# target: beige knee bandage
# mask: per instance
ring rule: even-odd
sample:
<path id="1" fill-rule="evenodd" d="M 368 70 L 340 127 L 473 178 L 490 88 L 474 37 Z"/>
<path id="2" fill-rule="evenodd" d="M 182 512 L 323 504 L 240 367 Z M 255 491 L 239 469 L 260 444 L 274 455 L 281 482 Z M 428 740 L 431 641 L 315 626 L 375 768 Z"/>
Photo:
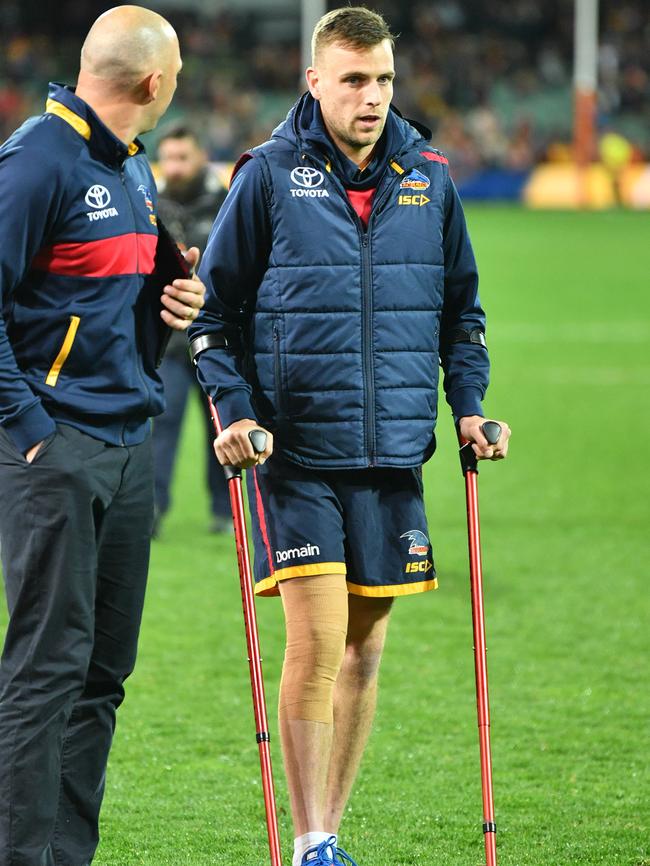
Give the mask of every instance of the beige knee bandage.
<path id="1" fill-rule="evenodd" d="M 344 657 L 348 619 L 348 594 L 344 575 L 317 575 L 306 578 L 294 578 L 281 582 L 280 586 L 286 621 L 286 646 L 279 701 L 279 713 L 282 718 L 333 723 L 333 696 L 334 686 Z"/>

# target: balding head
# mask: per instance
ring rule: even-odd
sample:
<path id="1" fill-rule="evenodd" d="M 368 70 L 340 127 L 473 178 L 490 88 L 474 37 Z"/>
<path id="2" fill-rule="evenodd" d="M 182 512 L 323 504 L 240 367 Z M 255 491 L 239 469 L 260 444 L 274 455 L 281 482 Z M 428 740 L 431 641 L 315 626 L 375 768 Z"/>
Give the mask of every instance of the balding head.
<path id="1" fill-rule="evenodd" d="M 77 83 L 77 95 L 91 106 L 109 128 L 122 140 L 129 141 L 136 135 L 154 128 L 168 107 L 176 89 L 177 77 L 182 65 L 178 40 L 175 31 L 167 21 L 155 12 L 141 7 L 126 5 L 112 8 L 100 16 L 92 26 L 82 47 L 80 72 Z"/>
<path id="2" fill-rule="evenodd" d="M 151 10 L 136 6 L 126 5 L 113 8 L 101 15 L 91 27 L 81 50 L 81 72 L 89 74 L 119 89 L 127 90 L 137 86 L 140 82 L 157 69 L 166 69 L 176 61 L 180 64 L 178 40 L 175 31 L 164 18 Z"/>

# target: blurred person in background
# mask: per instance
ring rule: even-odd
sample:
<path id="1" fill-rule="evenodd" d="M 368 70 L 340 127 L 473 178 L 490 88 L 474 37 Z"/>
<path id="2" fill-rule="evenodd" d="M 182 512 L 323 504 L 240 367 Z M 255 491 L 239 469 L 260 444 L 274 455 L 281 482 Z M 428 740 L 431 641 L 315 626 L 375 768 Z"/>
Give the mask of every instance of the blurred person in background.
<path id="1" fill-rule="evenodd" d="M 95 21 L 83 44 L 76 89 L 52 83 L 43 115 L 30 118 L 0 147 L 0 407 L 0 541 L 9 619 L 0 666 L 0 864 L 9 866 L 89 866 L 99 842 L 99 817 L 117 711 L 124 698 L 124 682 L 134 668 L 148 569 L 153 506 L 150 418 L 163 409 L 163 387 L 154 369 L 169 329 L 185 330 L 203 303 L 204 288 L 198 279 L 179 278 L 179 253 L 157 223 L 154 179 L 138 134 L 153 129 L 171 102 L 182 65 L 177 35 L 166 19 L 146 9 L 126 5 L 109 10 Z M 198 249 L 186 252 L 189 268 L 198 262 Z"/>
<path id="2" fill-rule="evenodd" d="M 162 519 L 170 507 L 170 485 L 177 453 L 180 432 L 189 394 L 195 393 L 199 399 L 206 432 L 206 472 L 212 517 L 209 530 L 216 533 L 233 531 L 227 485 L 224 474 L 217 462 L 213 450 L 214 428 L 204 394 L 198 383 L 189 357 L 187 340 L 184 333 L 173 333 L 158 372 L 164 385 L 166 401 L 165 411 L 155 419 L 153 430 L 155 501 L 154 537 L 159 533 Z M 190 127 L 179 123 L 164 129 L 158 141 L 158 167 L 160 175 L 158 207 L 163 222 L 182 246 L 196 246 L 202 252 L 205 248 L 215 214 L 219 211 L 227 192 L 208 165 L 207 154 L 199 139 Z"/>

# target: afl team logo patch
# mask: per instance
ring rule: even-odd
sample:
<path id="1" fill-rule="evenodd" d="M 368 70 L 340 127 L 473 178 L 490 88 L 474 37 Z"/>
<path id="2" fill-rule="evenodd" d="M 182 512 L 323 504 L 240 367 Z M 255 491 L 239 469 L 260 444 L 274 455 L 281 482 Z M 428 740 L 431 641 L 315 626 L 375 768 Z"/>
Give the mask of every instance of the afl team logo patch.
<path id="1" fill-rule="evenodd" d="M 400 189 L 407 189 L 422 191 L 430 187 L 430 180 L 422 173 L 414 169 L 400 182 Z"/>
<path id="2" fill-rule="evenodd" d="M 308 188 L 312 189 L 321 185 L 324 179 L 323 173 L 317 169 L 307 166 L 301 166 L 293 169 L 290 176 L 293 183 L 304 188 Z"/>
<path id="3" fill-rule="evenodd" d="M 154 225 L 158 224 L 154 212 L 153 199 L 150 190 L 143 184 L 138 185 L 138 192 L 142 193 L 145 205 L 149 213 L 149 220 Z"/>
<path id="4" fill-rule="evenodd" d="M 291 171 L 290 176 L 292 182 L 296 184 L 297 188 L 291 188 L 290 191 L 293 198 L 320 198 L 329 197 L 329 193 L 326 189 L 320 188 L 324 180 L 324 176 L 322 172 L 310 166 L 298 166 Z"/>
<path id="5" fill-rule="evenodd" d="M 153 201 L 150 190 L 143 184 L 140 184 L 137 189 L 143 195 L 146 208 L 151 212 L 154 210 Z"/>
<path id="6" fill-rule="evenodd" d="M 411 530 L 401 535 L 400 538 L 407 539 L 411 542 L 407 553 L 413 556 L 426 556 L 429 552 L 430 542 L 426 535 L 422 532 L 418 530 Z"/>
<path id="7" fill-rule="evenodd" d="M 95 184 L 89 188 L 85 196 L 85 201 L 88 206 L 97 209 L 103 209 L 107 207 L 111 200 L 110 194 L 107 188 L 103 185 Z"/>

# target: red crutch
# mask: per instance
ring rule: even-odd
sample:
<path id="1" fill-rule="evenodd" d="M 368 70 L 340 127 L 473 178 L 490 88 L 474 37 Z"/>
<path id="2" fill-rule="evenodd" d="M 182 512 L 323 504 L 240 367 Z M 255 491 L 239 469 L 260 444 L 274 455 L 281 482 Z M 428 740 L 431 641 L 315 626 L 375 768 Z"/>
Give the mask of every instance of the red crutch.
<path id="1" fill-rule="evenodd" d="M 257 740 L 259 752 L 271 866 L 282 866 L 280 844 L 273 778 L 264 686 L 251 570 L 243 498 L 241 469 L 230 466 L 223 466 L 228 483 L 233 520 L 238 562 L 250 675 Z M 266 433 L 261 430 L 253 430 L 248 434 L 255 453 L 265 451 Z M 217 437 L 222 429 L 218 415 L 212 401 L 208 400 Z"/>
<path id="2" fill-rule="evenodd" d="M 465 478 L 469 553 L 475 672 L 483 805 L 486 866 L 497 866 L 496 839 L 496 827 L 494 811 L 490 738 L 490 721 L 482 577 L 477 477 L 478 473 L 477 459 L 470 443 L 461 439 L 460 456 L 462 471 Z M 489 444 L 496 444 L 501 434 L 501 426 L 494 421 L 485 421 L 481 428 Z"/>

